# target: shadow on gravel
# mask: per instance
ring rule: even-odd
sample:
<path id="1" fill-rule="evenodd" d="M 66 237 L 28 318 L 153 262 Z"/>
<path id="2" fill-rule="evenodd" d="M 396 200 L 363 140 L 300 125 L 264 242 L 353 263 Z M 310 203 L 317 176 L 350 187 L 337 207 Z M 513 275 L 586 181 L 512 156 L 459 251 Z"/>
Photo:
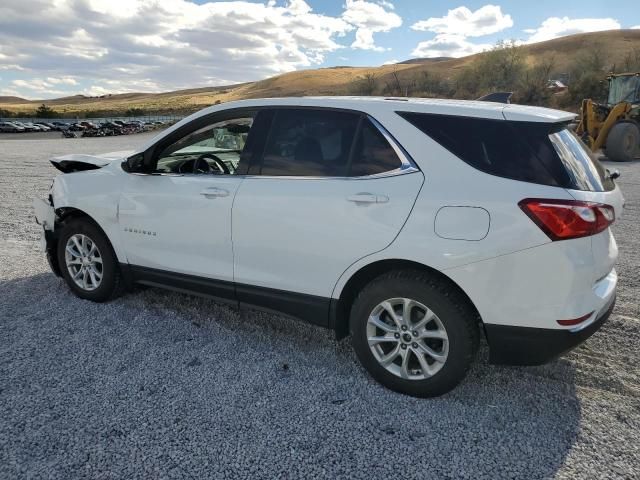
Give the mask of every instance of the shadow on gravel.
<path id="1" fill-rule="evenodd" d="M 396 477 L 401 478 L 547 478 L 555 475 L 577 439 L 581 416 L 574 383 L 574 367 L 567 359 L 536 368 L 505 368 L 486 365 L 486 347 L 465 382 L 445 397 L 427 400 L 398 395 L 379 386 L 358 365 L 347 341 L 338 343 L 328 331 L 274 315 L 250 311 L 241 313 L 208 300 L 151 289 L 140 291 L 107 304 L 96 304 L 73 298 L 61 280 L 48 273 L 0 282 L 0 478 L 51 477 L 276 478 Z"/>

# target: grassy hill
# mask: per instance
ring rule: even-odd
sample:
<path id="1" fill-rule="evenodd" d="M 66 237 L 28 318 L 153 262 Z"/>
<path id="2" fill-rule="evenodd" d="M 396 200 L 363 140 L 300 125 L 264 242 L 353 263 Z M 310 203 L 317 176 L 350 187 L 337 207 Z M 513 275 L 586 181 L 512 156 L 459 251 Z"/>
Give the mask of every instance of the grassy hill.
<path id="1" fill-rule="evenodd" d="M 14 97 L 0 97 L 0 109 L 16 112 L 33 112 L 40 104 L 45 103 L 64 115 L 102 114 L 122 113 L 131 108 L 141 109 L 149 113 L 186 113 L 215 103 L 247 98 L 313 95 L 345 95 L 354 93 L 354 83 L 368 74 L 375 75 L 377 82 L 381 85 L 404 82 L 422 75 L 426 72 L 444 79 L 453 79 L 462 70 L 487 53 L 480 53 L 462 58 L 416 59 L 397 64 L 374 67 L 337 67 L 295 71 L 254 82 L 228 86 L 197 88 L 163 93 L 137 93 L 119 94 L 96 98 L 80 95 L 44 101 L 38 100 L 30 101 Z M 533 66 L 545 59 L 553 58 L 554 72 L 567 72 L 580 56 L 590 52 L 600 52 L 611 66 L 622 61 L 626 56 L 640 50 L 640 30 L 617 30 L 574 35 L 520 47 L 526 65 Z"/>

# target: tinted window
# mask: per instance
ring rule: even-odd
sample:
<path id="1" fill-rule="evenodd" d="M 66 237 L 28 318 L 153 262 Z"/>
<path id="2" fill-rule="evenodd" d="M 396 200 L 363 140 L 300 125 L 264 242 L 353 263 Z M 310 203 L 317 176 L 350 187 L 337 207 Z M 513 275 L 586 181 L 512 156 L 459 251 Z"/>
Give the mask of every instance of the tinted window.
<path id="1" fill-rule="evenodd" d="M 364 119 L 355 145 L 351 163 L 350 176 L 362 176 L 373 175 L 397 169 L 401 167 L 401 162 L 396 153 L 384 136 L 368 119 Z"/>
<path id="2" fill-rule="evenodd" d="M 484 172 L 511 179 L 540 184 L 580 190 L 595 191 L 611 190 L 614 184 L 608 177 L 605 170 L 574 134 L 562 125 L 532 122 L 521 122 L 440 115 L 411 113 L 400 113 L 403 117 L 445 148 L 470 165 Z"/>
<path id="3" fill-rule="evenodd" d="M 346 176 L 349 156 L 359 117 L 354 113 L 325 110 L 299 109 L 277 109 L 275 114 L 263 158 L 261 175 L 292 176 Z"/>

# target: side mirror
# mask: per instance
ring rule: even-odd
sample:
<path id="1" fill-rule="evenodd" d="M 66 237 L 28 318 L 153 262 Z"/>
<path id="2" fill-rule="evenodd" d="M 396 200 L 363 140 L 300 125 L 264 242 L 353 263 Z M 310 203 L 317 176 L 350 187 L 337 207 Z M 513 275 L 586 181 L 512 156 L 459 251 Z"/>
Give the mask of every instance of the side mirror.
<path id="1" fill-rule="evenodd" d="M 144 154 L 140 153 L 127 158 L 126 160 L 122 165 L 124 170 L 130 173 L 139 173 L 144 171 Z"/>
<path id="2" fill-rule="evenodd" d="M 616 169 L 612 171 L 608 171 L 609 175 L 609 177 L 613 180 L 614 180 L 620 177 L 620 173 L 619 170 Z"/>

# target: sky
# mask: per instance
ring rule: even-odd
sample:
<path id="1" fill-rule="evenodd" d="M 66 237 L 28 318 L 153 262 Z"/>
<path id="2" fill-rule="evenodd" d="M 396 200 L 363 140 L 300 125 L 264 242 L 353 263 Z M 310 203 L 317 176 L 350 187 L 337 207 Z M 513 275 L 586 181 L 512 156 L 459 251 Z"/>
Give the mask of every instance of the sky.
<path id="1" fill-rule="evenodd" d="M 527 44 L 576 33 L 625 28 L 640 28 L 639 0 L 515 0 L 490 3 L 472 0 L 447 1 L 429 0 L 255 0 L 220 1 L 208 0 L 0 0 L 0 96 L 16 96 L 32 99 L 45 99 L 78 94 L 96 96 L 112 93 L 157 92 L 258 80 L 294 70 L 342 65 L 373 66 L 419 57 L 460 57 L 488 49 L 500 40 L 516 40 Z"/>

